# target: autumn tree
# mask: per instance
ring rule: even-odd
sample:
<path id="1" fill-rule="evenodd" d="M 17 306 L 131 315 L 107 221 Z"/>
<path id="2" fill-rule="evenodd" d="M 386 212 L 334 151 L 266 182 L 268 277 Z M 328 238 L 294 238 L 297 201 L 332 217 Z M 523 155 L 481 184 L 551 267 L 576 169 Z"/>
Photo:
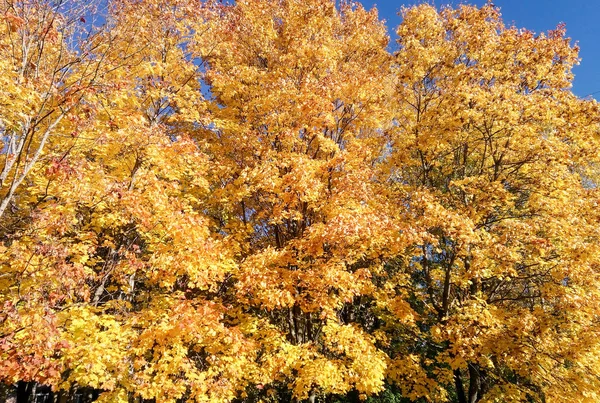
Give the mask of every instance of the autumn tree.
<path id="1" fill-rule="evenodd" d="M 8 384 L 20 381 L 50 384 L 55 391 L 96 390 L 101 401 L 356 401 L 363 399 L 470 402 L 595 401 L 599 392 L 597 247 L 598 109 L 595 101 L 579 99 L 570 92 L 571 68 L 579 59 L 563 28 L 540 35 L 504 25 L 494 6 L 437 9 L 427 4 L 404 9 L 396 52 L 389 53 L 386 28 L 375 13 L 353 3 L 327 0 L 157 1 L 114 0 L 98 10 L 88 4 L 37 1 L 3 3 L 0 41 L 2 152 L 0 254 L 0 379 Z"/>
<path id="2" fill-rule="evenodd" d="M 74 52 L 86 51 L 95 77 L 48 138 L 37 159 L 12 198 L 17 208 L 6 210 L 8 225 L 3 228 L 1 257 L 2 307 L 1 350 L 3 364 L 0 375 L 5 381 L 36 381 L 52 385 L 56 390 L 83 387 L 103 390 L 102 399 L 110 402 L 136 395 L 166 399 L 180 396 L 187 391 L 187 379 L 178 382 L 179 373 L 195 374 L 180 366 L 182 359 L 195 366 L 186 349 L 171 336 L 168 326 L 178 329 L 186 322 L 192 326 L 180 335 L 201 348 L 199 332 L 210 332 L 212 339 L 224 343 L 228 357 L 240 352 L 231 348 L 238 340 L 224 341 L 232 332 L 219 323 L 219 304 L 185 301 L 181 293 L 188 288 L 209 289 L 231 263 L 217 241 L 210 236 L 206 219 L 198 211 L 198 200 L 207 194 L 208 184 L 200 172 L 206 169 L 206 159 L 187 133 L 175 133 L 170 117 L 189 103 L 200 103 L 197 67 L 187 59 L 181 46 L 188 32 L 182 16 L 190 13 L 191 4 L 186 8 L 164 3 L 139 8 L 128 2 L 111 3 L 104 26 L 82 42 Z M 48 58 L 56 57 L 56 48 L 44 47 Z M 31 22 L 24 19 L 17 33 Z M 75 65 L 68 74 L 79 75 Z M 167 356 L 172 364 L 163 365 Z M 203 317 L 203 323 L 191 318 Z"/>
<path id="3" fill-rule="evenodd" d="M 563 26 L 541 35 L 504 25 L 494 6 L 437 9 L 424 5 L 404 10 L 395 60 L 395 126 L 390 132 L 390 155 L 383 173 L 390 183 L 390 191 L 419 237 L 397 261 L 389 262 L 394 297 L 409 302 L 417 319 L 414 326 L 395 313 L 400 332 L 396 334 L 389 374 L 409 396 L 438 400 L 449 397 L 458 402 L 495 401 L 594 401 L 598 392 L 598 344 L 593 340 L 598 324 L 598 236 L 597 189 L 586 181 L 584 172 L 598 160 L 598 108 L 596 102 L 579 99 L 570 92 L 573 65 L 577 62 L 577 48 L 570 45 Z"/>
<path id="4" fill-rule="evenodd" d="M 68 117 L 72 122 L 76 115 L 75 109 L 86 108 L 85 93 L 95 85 L 101 63 L 101 57 L 96 52 L 94 42 L 97 32 L 92 20 L 86 25 L 86 18 L 97 12 L 95 3 L 72 2 L 67 0 L 53 2 L 41 0 L 18 2 L 4 0 L 0 4 L 2 19 L 0 30 L 0 75 L 1 97 L 0 128 L 2 135 L 2 153 L 0 177 L 0 218 L 11 204 L 17 209 L 14 199 L 18 189 L 36 166 L 44 164 L 45 148 L 54 137 L 65 135 Z M 89 57 L 94 52 L 98 57 Z"/>
<path id="5" fill-rule="evenodd" d="M 367 395 L 382 390 L 387 358 L 375 345 L 372 313 L 359 314 L 372 301 L 375 290 L 370 274 L 380 269 L 387 238 L 399 232 L 386 213 L 386 199 L 378 197 L 382 184 L 372 180 L 375 175 L 374 167 L 384 151 L 385 139 L 381 130 L 391 118 L 388 108 L 390 56 L 385 50 L 388 38 L 374 11 L 367 12 L 359 5 L 343 1 L 339 8 L 330 0 L 268 2 L 252 0 L 212 9 L 217 17 L 209 19 L 209 29 L 196 38 L 195 50 L 206 63 L 206 79 L 214 99 L 207 125 L 197 131 L 198 140 L 207 143 L 211 163 L 210 180 L 214 185 L 211 212 L 215 230 L 224 235 L 237 263 L 226 298 L 243 309 L 247 316 L 237 320 L 256 322 L 260 329 L 253 337 L 262 347 L 260 383 L 276 387 L 264 387 L 263 395 L 285 400 L 288 387 L 294 399 L 355 392 Z"/>

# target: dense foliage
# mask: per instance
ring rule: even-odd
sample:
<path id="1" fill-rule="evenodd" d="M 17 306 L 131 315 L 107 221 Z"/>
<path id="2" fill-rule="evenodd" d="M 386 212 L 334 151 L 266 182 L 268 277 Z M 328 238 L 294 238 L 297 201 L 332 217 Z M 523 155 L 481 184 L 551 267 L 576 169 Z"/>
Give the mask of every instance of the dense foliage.
<path id="1" fill-rule="evenodd" d="M 100 401 L 113 402 L 140 400 L 230 402 L 320 401 L 423 402 L 591 402 L 600 401 L 600 236 L 597 182 L 600 144 L 598 104 L 571 94 L 572 67 L 579 59 L 562 26 L 544 35 L 504 25 L 495 6 L 444 8 L 420 5 L 404 9 L 394 53 L 389 52 L 387 30 L 376 14 L 352 2 L 325 0 L 238 0 L 235 4 L 195 0 L 110 0 L 106 9 L 74 0 L 0 0 L 0 381 L 38 382 L 59 390 L 98 390 Z"/>

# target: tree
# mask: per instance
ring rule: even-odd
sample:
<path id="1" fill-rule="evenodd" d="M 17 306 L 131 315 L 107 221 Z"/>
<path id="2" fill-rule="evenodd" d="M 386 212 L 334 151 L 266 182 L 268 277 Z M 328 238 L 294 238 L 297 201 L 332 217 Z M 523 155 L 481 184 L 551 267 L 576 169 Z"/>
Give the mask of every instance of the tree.
<path id="1" fill-rule="evenodd" d="M 404 10 L 404 21 L 398 29 L 399 49 L 395 56 L 396 113 L 388 168 L 383 172 L 391 182 L 391 190 L 417 236 L 400 261 L 389 264 L 396 277 L 392 284 L 403 291 L 395 294 L 409 302 L 419 318 L 408 334 L 400 334 L 390 373 L 413 396 L 441 396 L 452 388 L 458 402 L 495 401 L 587 401 L 597 394 L 597 344 L 589 338 L 597 324 L 597 188 L 587 186 L 582 173 L 597 161 L 598 113 L 596 102 L 578 99 L 570 92 L 571 68 L 577 61 L 577 48 L 571 47 L 563 26 L 542 35 L 502 25 L 498 10 L 488 4 L 480 9 L 468 6 L 440 10 L 424 5 Z"/>
<path id="2" fill-rule="evenodd" d="M 96 48 L 97 29 L 92 25 L 85 23 L 85 17 L 96 13 L 95 4 L 63 0 L 52 2 L 41 0 L 18 2 L 3 0 L 0 4 L 0 11 L 3 17 L 0 45 L 2 56 L 0 70 L 2 91 L 0 125 L 3 152 L 0 176 L 0 218 L 13 201 L 18 189 L 37 165 L 42 165 L 46 146 L 57 136 L 61 136 L 68 131 L 66 120 L 79 119 L 80 123 L 87 119 L 79 115 L 87 103 L 86 95 L 95 87 L 103 59 Z"/>
<path id="3" fill-rule="evenodd" d="M 90 26 L 91 15 L 71 3 L 4 3 L 2 58 L 3 173 L 0 244 L 0 379 L 7 383 L 39 381 L 58 391 L 96 390 L 101 401 L 361 401 L 591 401 L 598 392 L 598 279 L 597 227 L 598 107 L 594 101 L 576 98 L 569 89 L 577 53 L 561 27 L 543 36 L 503 25 L 494 6 L 437 9 L 427 4 L 404 9 L 397 52 L 389 54 L 386 29 L 375 13 L 354 3 L 326 0 L 238 1 L 234 4 L 181 0 L 133 1 L 110 1 L 99 26 Z M 35 65 L 13 46 L 17 38 L 37 44 Z"/>
<path id="4" fill-rule="evenodd" d="M 181 15 L 186 9 L 169 10 L 167 3 L 142 8 L 126 2 L 113 4 L 104 28 L 86 42 L 92 49 L 89 58 L 103 61 L 97 65 L 97 78 L 58 132 L 44 149 L 43 155 L 14 199 L 18 204 L 13 224 L 3 229 L 1 257 L 3 314 L 1 336 L 2 365 L 0 376 L 7 381 L 35 381 L 50 384 L 57 389 L 90 388 L 103 389 L 102 399 L 109 401 L 127 398 L 127 393 L 169 399 L 188 387 L 176 378 L 182 370 L 181 359 L 194 368 L 194 362 L 186 356 L 191 339 L 198 350 L 202 349 L 200 333 L 229 347 L 244 344 L 234 338 L 224 343 L 226 328 L 218 322 L 221 305 L 201 299 L 186 301 L 183 294 L 187 288 L 212 289 L 232 262 L 209 232 L 207 219 L 196 209 L 209 185 L 197 171 L 206 166 L 206 159 L 192 139 L 184 133 L 174 133 L 169 117 L 186 104 L 190 90 L 198 98 L 197 70 L 179 47 L 186 34 Z M 168 329 L 180 329 L 186 323 L 190 324 L 184 335 L 187 345 L 178 344 Z M 240 351 L 226 350 L 227 359 Z M 205 322 L 190 319 L 202 314 Z M 217 345 L 210 344 L 214 355 Z M 168 358 L 173 365 L 162 364 Z"/>
<path id="5" fill-rule="evenodd" d="M 373 167 L 383 151 L 385 140 L 380 129 L 390 117 L 384 103 L 389 93 L 387 80 L 391 61 L 385 49 L 388 38 L 374 11 L 368 13 L 360 5 L 343 2 L 338 9 L 332 1 L 311 0 L 282 2 L 242 1 L 233 6 L 216 6 L 212 11 L 217 18 L 209 18 L 209 28 L 197 40 L 198 57 L 206 62 L 206 78 L 214 98 L 209 125 L 197 131 L 199 140 L 208 144 L 214 198 L 211 210 L 216 230 L 224 235 L 237 263 L 227 298 L 247 311 L 246 320 L 268 326 L 269 336 L 258 334 L 253 339 L 265 351 L 260 361 L 260 384 L 288 384 L 296 400 L 323 394 L 344 394 L 354 389 L 361 394 L 373 394 L 382 389 L 387 357 L 377 349 L 370 331 L 374 317 L 359 318 L 359 311 L 369 305 L 375 290 L 370 280 L 372 271 L 380 268 L 386 237 L 398 232 L 385 214 L 385 200 L 376 197 L 382 185 L 369 179 L 375 174 Z"/>

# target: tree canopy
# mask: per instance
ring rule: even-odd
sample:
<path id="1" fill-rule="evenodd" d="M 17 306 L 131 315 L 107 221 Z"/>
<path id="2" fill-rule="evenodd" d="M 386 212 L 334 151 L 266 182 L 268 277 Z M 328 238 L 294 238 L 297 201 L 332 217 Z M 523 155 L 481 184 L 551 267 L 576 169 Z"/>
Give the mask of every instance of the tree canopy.
<path id="1" fill-rule="evenodd" d="M 578 53 L 562 25 L 544 35 L 504 24 L 494 5 L 437 8 L 426 4 L 403 8 L 397 43 L 390 45 L 386 27 L 374 10 L 346 0 L 241 0 L 231 3 L 206 0 L 112 0 L 95 4 L 76 0 L 0 0 L 0 362 L 0 382 L 37 382 L 62 391 L 93 388 L 104 402 L 154 401 L 243 402 L 315 401 L 496 402 L 594 402 L 600 399 L 600 313 L 599 107 L 595 100 L 577 98 L 570 89 Z"/>

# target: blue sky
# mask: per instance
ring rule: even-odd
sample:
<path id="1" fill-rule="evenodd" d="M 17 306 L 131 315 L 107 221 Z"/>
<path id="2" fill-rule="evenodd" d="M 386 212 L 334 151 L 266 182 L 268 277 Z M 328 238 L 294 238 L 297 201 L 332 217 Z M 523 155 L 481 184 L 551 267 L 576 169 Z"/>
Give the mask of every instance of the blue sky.
<path id="1" fill-rule="evenodd" d="M 600 99 L 600 0 L 494 0 L 493 3 L 500 8 L 505 24 L 528 29 L 538 33 L 553 29 L 561 22 L 566 23 L 567 35 L 579 44 L 581 63 L 573 69 L 575 76 L 573 90 L 576 95 L 583 97 L 592 94 L 596 99 Z M 409 6 L 423 2 L 418 0 L 395 1 L 385 0 L 360 0 L 367 9 L 376 4 L 379 11 L 380 18 L 385 19 L 393 39 L 395 28 L 402 19 L 396 14 L 402 5 Z M 428 2 L 439 6 L 447 4 L 455 5 L 463 3 L 472 4 L 480 6 L 486 3 L 486 0 L 457 1 L 453 0 L 438 0 Z"/>

